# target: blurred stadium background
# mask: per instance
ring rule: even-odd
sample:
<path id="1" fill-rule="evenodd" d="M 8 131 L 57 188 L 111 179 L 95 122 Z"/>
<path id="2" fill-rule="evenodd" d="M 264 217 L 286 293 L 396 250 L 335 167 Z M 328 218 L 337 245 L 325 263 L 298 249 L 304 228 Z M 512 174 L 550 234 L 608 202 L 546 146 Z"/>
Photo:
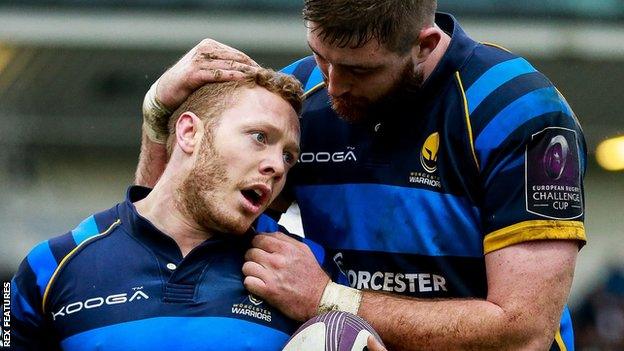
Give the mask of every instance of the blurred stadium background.
<path id="1" fill-rule="evenodd" d="M 132 181 L 139 148 L 142 97 L 152 82 L 187 50 L 205 37 L 211 37 L 243 50 L 264 66 L 280 68 L 297 58 L 308 55 L 304 27 L 299 15 L 301 0 L 0 0 L 0 204 L 0 277 L 8 280 L 27 251 L 38 241 L 66 232 L 91 213 L 108 207 L 122 199 L 126 188 Z M 580 350 L 624 350 L 624 172 L 624 164 L 624 141 L 603 144 L 606 139 L 624 135 L 624 0 L 439 0 L 440 11 L 453 12 L 473 38 L 499 44 L 527 57 L 555 83 L 567 98 L 583 124 L 589 148 L 590 160 L 586 178 L 586 226 L 590 243 L 580 253 L 571 299 Z M 291 227 L 298 228 L 295 208 L 285 220 Z"/>

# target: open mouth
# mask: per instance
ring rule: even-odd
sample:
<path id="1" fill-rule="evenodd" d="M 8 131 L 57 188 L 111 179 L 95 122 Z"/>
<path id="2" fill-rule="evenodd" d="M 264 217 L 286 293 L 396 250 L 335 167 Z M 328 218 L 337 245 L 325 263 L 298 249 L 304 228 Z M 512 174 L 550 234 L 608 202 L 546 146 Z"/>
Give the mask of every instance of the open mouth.
<path id="1" fill-rule="evenodd" d="M 257 189 L 248 189 L 246 190 L 242 190 L 241 192 L 245 198 L 255 206 L 259 206 L 262 204 L 263 192 Z"/>
<path id="2" fill-rule="evenodd" d="M 257 184 L 241 190 L 241 193 L 246 200 L 248 209 L 253 212 L 256 212 L 262 208 L 268 201 L 271 189 L 269 187 L 263 184 Z"/>

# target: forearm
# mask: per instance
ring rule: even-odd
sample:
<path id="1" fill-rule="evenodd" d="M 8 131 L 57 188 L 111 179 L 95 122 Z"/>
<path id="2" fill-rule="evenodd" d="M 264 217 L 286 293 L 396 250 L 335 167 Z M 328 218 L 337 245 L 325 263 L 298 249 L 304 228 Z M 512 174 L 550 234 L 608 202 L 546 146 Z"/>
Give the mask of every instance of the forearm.
<path id="1" fill-rule="evenodd" d="M 141 151 L 135 176 L 135 184 L 153 188 L 164 170 L 167 162 L 167 152 L 164 144 L 160 144 L 152 141 L 147 137 L 145 132 L 143 130 L 142 135 Z"/>
<path id="2" fill-rule="evenodd" d="M 486 255 L 488 294 L 486 299 L 462 299 L 432 300 L 414 299 L 365 291 L 358 314 L 370 322 L 380 334 L 390 350 L 541 350 L 547 350 L 552 342 L 559 324 L 563 308 L 571 287 L 578 247 L 578 243 L 574 241 L 534 241 L 511 246 Z"/>
<path id="3" fill-rule="evenodd" d="M 378 331 L 389 350 L 516 350 L 524 349 L 537 350 L 548 349 L 555 333 L 556 324 L 551 321 L 529 320 L 528 314 L 509 311 L 489 301 L 472 299 L 427 300 L 406 298 L 387 294 L 366 291 L 363 295 L 362 303 L 358 314 L 369 322 Z"/>

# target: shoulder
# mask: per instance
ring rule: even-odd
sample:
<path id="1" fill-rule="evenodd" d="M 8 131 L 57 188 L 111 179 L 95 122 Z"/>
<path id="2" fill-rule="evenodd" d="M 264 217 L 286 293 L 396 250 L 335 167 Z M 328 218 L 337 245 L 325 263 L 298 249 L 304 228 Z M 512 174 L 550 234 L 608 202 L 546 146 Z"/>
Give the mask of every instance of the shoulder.
<path id="1" fill-rule="evenodd" d="M 550 96 L 559 99 L 552 83 L 525 59 L 501 48 L 487 44 L 479 44 L 475 49 L 473 55 L 466 62 L 459 73 L 459 78 L 466 97 L 468 110 L 473 120 L 477 117 L 488 117 L 487 112 L 494 113 L 496 108 L 503 108 L 509 103 L 531 92 L 545 88 L 549 90 L 547 94 L 539 94 L 544 97 Z"/>
<path id="2" fill-rule="evenodd" d="M 295 76 L 301 83 L 303 85 L 305 94 L 308 95 L 324 86 L 323 76 L 315 61 L 313 56 L 308 56 L 292 63 L 281 70 L 281 72 Z"/>
<path id="3" fill-rule="evenodd" d="M 97 238 L 109 232 L 120 223 L 115 206 L 109 210 L 94 214 L 85 219 L 74 229 L 64 234 L 41 242 L 34 247 L 28 254 L 21 264 L 13 280 L 14 287 L 26 298 L 40 305 L 31 307 L 40 309 L 45 301 L 46 295 L 57 274 L 66 263 L 83 247 Z"/>
<path id="4" fill-rule="evenodd" d="M 517 143 L 548 127 L 558 127 L 571 129 L 581 132 L 580 126 L 573 112 L 565 99 L 550 80 L 525 59 L 497 46 L 490 44 L 479 44 L 470 58 L 458 73 L 457 79 L 465 101 L 466 112 L 472 129 L 474 145 L 479 161 L 483 164 L 487 163 L 492 152 L 511 140 Z"/>

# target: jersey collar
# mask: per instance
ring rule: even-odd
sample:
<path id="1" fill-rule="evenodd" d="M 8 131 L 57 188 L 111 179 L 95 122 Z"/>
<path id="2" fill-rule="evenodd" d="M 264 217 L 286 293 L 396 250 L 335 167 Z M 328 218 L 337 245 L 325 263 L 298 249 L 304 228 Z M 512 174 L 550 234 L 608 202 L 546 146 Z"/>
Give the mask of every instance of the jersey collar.
<path id="1" fill-rule="evenodd" d="M 134 203 L 144 198 L 151 192 L 150 188 L 139 186 L 130 186 L 127 191 L 125 201 L 118 205 L 118 209 L 122 225 L 130 235 L 134 237 L 154 250 L 165 256 L 170 256 L 172 260 L 175 258 L 180 259 L 181 254 L 176 242 L 169 236 L 158 229 L 148 220 L 139 214 L 136 209 Z M 254 224 L 243 236 L 231 235 L 215 236 L 205 241 L 193 250 L 194 251 L 217 245 L 223 245 L 239 247 L 249 247 L 251 240 L 256 233 Z"/>
<path id="2" fill-rule="evenodd" d="M 459 71 L 466 60 L 470 57 L 478 43 L 468 37 L 457 21 L 452 15 L 444 13 L 436 13 L 435 22 L 440 28 L 451 36 L 451 40 L 445 53 L 434 69 L 432 73 L 425 82 L 423 88 L 423 101 L 431 101 L 436 98 L 452 78 L 455 72 Z"/>

